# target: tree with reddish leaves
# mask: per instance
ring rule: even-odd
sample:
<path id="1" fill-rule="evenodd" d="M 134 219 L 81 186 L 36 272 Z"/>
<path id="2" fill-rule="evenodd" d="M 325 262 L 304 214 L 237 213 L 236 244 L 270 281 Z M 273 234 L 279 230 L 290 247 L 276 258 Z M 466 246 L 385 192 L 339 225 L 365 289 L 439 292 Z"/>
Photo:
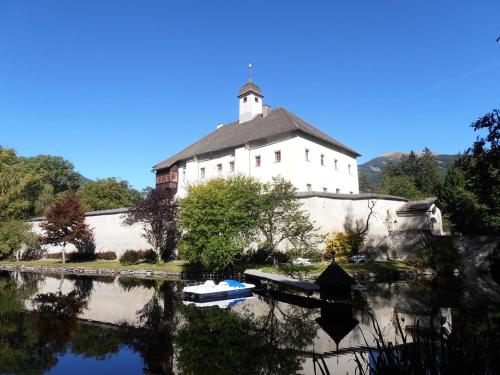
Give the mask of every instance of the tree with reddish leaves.
<path id="1" fill-rule="evenodd" d="M 144 236 L 152 247 L 157 256 L 157 261 L 160 262 L 171 258 L 179 235 L 179 231 L 177 227 L 177 214 L 179 206 L 174 193 L 170 190 L 161 188 L 157 188 L 150 191 L 146 197 L 130 208 L 125 222 L 129 225 L 139 223 L 143 225 L 144 232 Z"/>
<path id="2" fill-rule="evenodd" d="M 66 255 L 65 248 L 67 244 L 72 244 L 78 248 L 82 247 L 85 243 L 92 239 L 93 235 L 91 230 L 85 222 L 85 216 L 79 200 L 74 193 L 70 193 L 55 201 L 47 210 L 45 214 L 46 219 L 41 226 L 45 233 L 41 238 L 42 242 L 46 244 L 58 245 L 62 245 L 62 260 L 64 264 L 66 260 Z"/>

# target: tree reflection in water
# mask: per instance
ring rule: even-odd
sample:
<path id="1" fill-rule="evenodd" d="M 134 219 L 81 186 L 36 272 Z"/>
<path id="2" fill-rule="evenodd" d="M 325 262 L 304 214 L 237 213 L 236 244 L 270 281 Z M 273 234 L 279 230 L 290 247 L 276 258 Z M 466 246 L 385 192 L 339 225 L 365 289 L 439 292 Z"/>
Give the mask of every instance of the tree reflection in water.
<path id="1" fill-rule="evenodd" d="M 316 333 L 310 310 L 294 307 L 284 311 L 275 300 L 265 300 L 267 304 L 267 312 L 260 317 L 248 312 L 237 313 L 229 309 L 224 310 L 216 308 L 200 309 L 192 305 L 183 307 L 182 314 L 185 321 L 183 327 L 178 331 L 176 342 L 178 348 L 177 359 L 183 374 L 234 374 L 236 369 L 239 374 L 294 374 L 301 370 L 301 361 L 299 357 L 299 351 L 312 343 Z"/>

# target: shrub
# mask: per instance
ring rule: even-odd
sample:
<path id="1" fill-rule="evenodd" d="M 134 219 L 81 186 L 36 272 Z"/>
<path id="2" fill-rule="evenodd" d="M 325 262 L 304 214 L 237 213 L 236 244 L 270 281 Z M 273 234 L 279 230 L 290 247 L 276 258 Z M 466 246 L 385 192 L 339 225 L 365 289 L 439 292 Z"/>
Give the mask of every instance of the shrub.
<path id="1" fill-rule="evenodd" d="M 295 259 L 299 257 L 305 258 L 310 260 L 312 262 L 319 262 L 324 259 L 323 258 L 324 256 L 323 252 L 317 249 L 313 248 L 311 248 L 311 249 L 303 251 L 293 251 L 286 252 L 290 259 Z"/>
<path id="2" fill-rule="evenodd" d="M 157 255 L 155 251 L 151 249 L 147 250 L 140 250 L 136 251 L 138 258 L 139 261 L 149 263 L 156 263 L 157 261 Z"/>
<path id="3" fill-rule="evenodd" d="M 339 232 L 334 235 L 328 235 L 325 242 L 325 259 L 333 259 L 333 252 L 335 252 L 335 260 L 342 262 L 346 262 L 349 257 L 357 253 L 363 245 L 364 241 L 364 236 L 357 233 L 349 232 Z"/>
<path id="4" fill-rule="evenodd" d="M 100 252 L 96 253 L 96 259 L 99 260 L 116 260 L 117 258 L 117 256 L 115 252 L 111 251 L 108 251 L 104 252 Z"/>
<path id="5" fill-rule="evenodd" d="M 48 259 L 61 259 L 62 257 L 62 253 L 60 252 L 56 253 L 49 253 L 45 254 L 45 258 Z"/>
<path id="6" fill-rule="evenodd" d="M 24 260 L 35 260 L 42 259 L 46 254 L 46 250 L 39 246 L 35 246 L 27 249 L 22 253 L 21 259 Z"/>
<path id="7" fill-rule="evenodd" d="M 137 251 L 131 250 L 126 250 L 122 255 L 119 260 L 121 264 L 130 265 L 137 263 L 139 260 L 139 256 Z"/>

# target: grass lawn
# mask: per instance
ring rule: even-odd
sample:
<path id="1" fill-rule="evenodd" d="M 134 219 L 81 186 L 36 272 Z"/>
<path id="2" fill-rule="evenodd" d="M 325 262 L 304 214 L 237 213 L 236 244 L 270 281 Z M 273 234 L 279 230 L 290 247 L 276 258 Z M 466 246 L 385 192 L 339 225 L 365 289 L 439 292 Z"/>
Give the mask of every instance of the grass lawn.
<path id="1" fill-rule="evenodd" d="M 152 271 L 187 272 L 200 272 L 200 269 L 196 266 L 181 260 L 176 260 L 160 264 L 142 263 L 131 265 L 125 265 L 116 260 L 77 261 L 67 261 L 64 265 L 60 259 L 43 259 L 41 260 L 21 261 L 5 260 L 0 262 L 0 266 L 2 265 L 44 267 L 77 268 L 106 269 L 111 269 L 123 271 L 128 271 L 141 270 Z M 235 266 L 235 272 L 242 272 L 249 268 L 259 268 L 263 265 L 244 263 L 237 263 Z"/>
<path id="2" fill-rule="evenodd" d="M 403 262 L 393 261 L 376 261 L 369 263 L 338 263 L 342 268 L 349 273 L 364 272 L 381 273 L 391 271 L 415 270 L 416 268 Z M 265 266 L 260 268 L 262 272 L 276 273 L 280 273 L 284 274 L 290 271 L 313 274 L 318 274 L 324 271 L 329 264 L 329 262 L 322 262 L 306 266 L 291 266 L 287 265 L 286 267 L 280 266 L 276 267 L 270 266 Z"/>
<path id="3" fill-rule="evenodd" d="M 111 269 L 131 271 L 136 270 L 167 271 L 172 271 L 181 272 L 190 270 L 190 265 L 183 261 L 173 261 L 161 264 L 142 263 L 131 265 L 122 265 L 119 261 L 107 260 L 85 261 L 67 261 L 64 265 L 60 259 L 41 259 L 43 260 L 21 261 L 16 262 L 11 260 L 1 261 L 0 265 L 11 265 L 18 266 L 22 265 L 27 266 L 39 266 L 69 268 L 73 267 L 78 268 L 107 269 Z"/>

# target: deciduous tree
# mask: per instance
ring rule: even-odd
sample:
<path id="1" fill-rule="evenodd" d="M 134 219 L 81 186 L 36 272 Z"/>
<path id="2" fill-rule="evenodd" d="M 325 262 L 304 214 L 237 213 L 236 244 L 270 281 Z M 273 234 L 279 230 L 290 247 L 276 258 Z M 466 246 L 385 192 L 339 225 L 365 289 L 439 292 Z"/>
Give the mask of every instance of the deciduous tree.
<path id="1" fill-rule="evenodd" d="M 131 187 L 127 181 L 114 178 L 107 178 L 100 180 L 89 182 L 79 188 L 76 194 L 80 200 L 85 211 L 101 210 L 126 207 L 130 207 L 140 201 L 141 197 L 141 193 Z"/>
<path id="2" fill-rule="evenodd" d="M 136 223 L 142 224 L 144 229 L 144 236 L 152 247 L 156 254 L 158 262 L 172 257 L 179 234 L 177 227 L 177 222 L 178 202 L 172 191 L 160 188 L 150 190 L 146 197 L 140 200 L 133 206 L 129 210 L 126 221 L 129 225 Z"/>
<path id="3" fill-rule="evenodd" d="M 317 246 L 320 237 L 315 232 L 314 224 L 310 220 L 308 214 L 301 209 L 301 202 L 296 193 L 296 188 L 288 181 L 281 177 L 274 177 L 270 183 L 266 183 L 262 185 L 262 190 L 259 201 L 259 227 L 264 239 L 260 246 L 269 250 L 271 259 L 275 260 L 275 255 L 279 249 L 290 251 L 291 250 L 300 254 Z"/>
<path id="4" fill-rule="evenodd" d="M 45 220 L 40 226 L 45 232 L 41 239 L 45 244 L 62 245 L 62 258 L 64 264 L 66 257 L 65 248 L 67 244 L 72 244 L 78 248 L 84 245 L 88 240 L 92 238 L 92 232 L 85 222 L 85 215 L 78 198 L 72 193 L 68 193 L 54 202 L 47 210 L 45 214 Z"/>
<path id="5" fill-rule="evenodd" d="M 220 271 L 230 268 L 234 263 L 235 259 L 255 238 L 259 225 L 259 194 L 261 186 L 257 181 L 249 177 L 239 176 L 227 179 L 215 179 L 203 184 L 194 185 L 189 187 L 187 196 L 181 200 L 181 207 L 179 215 L 179 223 L 182 230 L 182 239 L 180 245 L 181 255 L 186 259 L 192 262 L 201 264 L 210 271 Z"/>

